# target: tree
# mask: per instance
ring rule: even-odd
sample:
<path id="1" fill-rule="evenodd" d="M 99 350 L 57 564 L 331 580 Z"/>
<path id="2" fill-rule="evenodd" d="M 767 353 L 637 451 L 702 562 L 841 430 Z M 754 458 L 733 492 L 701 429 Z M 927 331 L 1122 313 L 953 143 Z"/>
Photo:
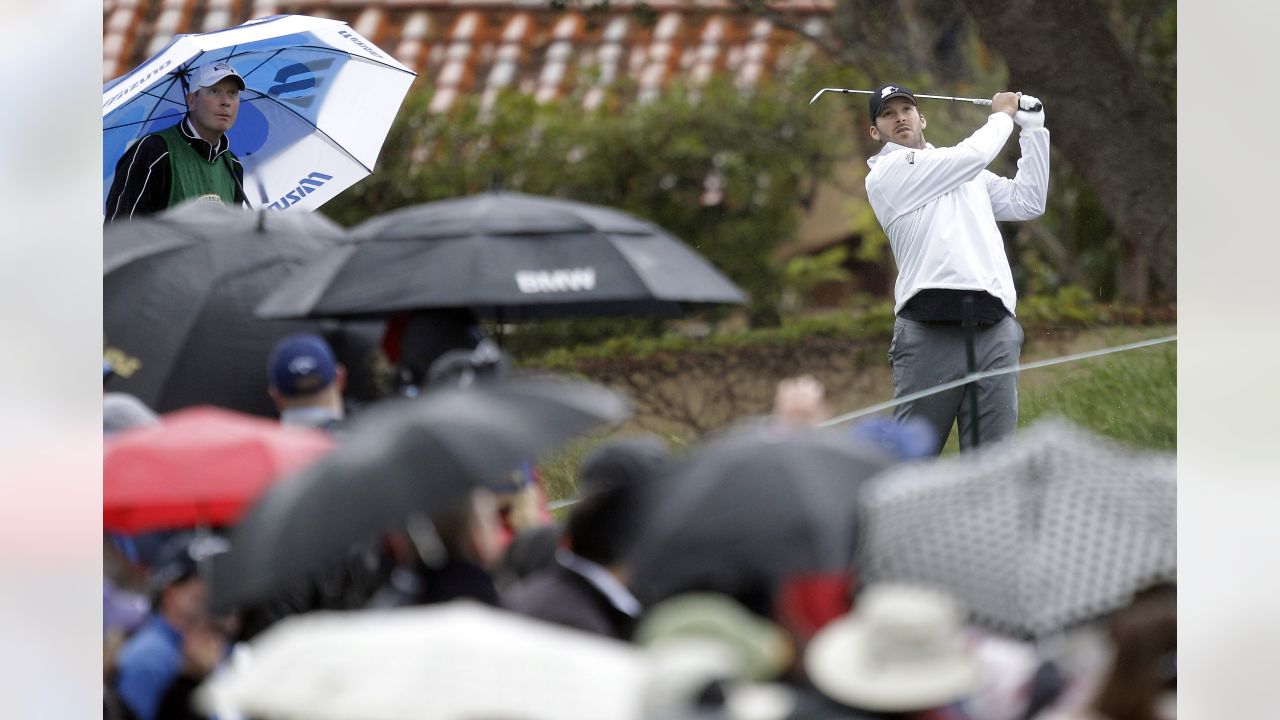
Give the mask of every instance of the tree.
<path id="1" fill-rule="evenodd" d="M 1172 0 L 1029 2 L 1020 0 L 898 0 L 841 0 L 836 6 L 830 36 L 814 40 L 828 56 L 862 79 L 892 78 L 943 94 L 965 95 L 977 90 L 1024 89 L 1045 99 L 1057 157 L 1072 165 L 1068 184 L 1081 177 L 1091 187 L 1082 197 L 1099 199 L 1118 241 L 1112 278 L 1105 283 L 1123 301 L 1143 303 L 1160 296 L 1176 297 L 1176 3 Z M 1049 228 L 1042 222 L 1038 236 L 1029 238 L 1043 255 L 1062 254 L 1063 249 L 1095 244 L 1096 238 L 1054 238 L 1063 227 Z M 759 0 L 733 0 L 740 9 L 787 24 L 786 17 Z M 1094 229 L 1101 224 L 1091 219 L 1069 224 Z M 1004 62 L 1008 76 L 996 65 L 991 50 Z M 939 113 L 930 108 L 931 126 Z M 1088 212 L 1088 203 L 1074 211 Z"/>
<path id="2" fill-rule="evenodd" d="M 840 110 L 837 104 L 811 110 L 806 103 L 811 87 L 824 80 L 800 68 L 797 75 L 746 92 L 721 79 L 702 87 L 672 87 L 655 102 L 623 103 L 620 99 L 634 96 L 630 88 L 619 88 L 617 97 L 596 112 L 584 113 L 580 97 L 570 96 L 543 105 L 516 91 L 502 95 L 492 109 L 482 111 L 477 97 L 470 97 L 449 114 L 429 115 L 430 87 L 414 91 L 384 144 L 378 171 L 325 208 L 335 219 L 351 225 L 376 213 L 409 204 L 481 192 L 497 184 L 508 190 L 558 196 L 616 207 L 654 222 L 699 251 L 751 296 L 750 314 L 754 325 L 778 322 L 779 279 L 769 252 L 791 236 L 812 183 L 828 174 L 835 159 L 851 155 L 848 137 L 831 137 L 827 130 Z"/>
<path id="3" fill-rule="evenodd" d="M 1161 21 L 1160 31 L 1137 41 L 1137 47 L 1126 50 L 1114 30 L 1115 23 L 1097 0 L 1073 0 L 1069 2 L 1029 3 L 1012 0 L 964 0 L 984 39 L 1008 62 L 1011 88 L 1034 88 L 1045 97 L 1060 99 L 1051 104 L 1046 100 L 1055 142 L 1078 171 L 1090 184 L 1113 221 L 1121 239 L 1126 266 L 1118 269 L 1116 287 L 1121 300 L 1146 303 L 1154 290 L 1176 295 L 1176 112 L 1159 80 L 1148 73 L 1167 73 L 1167 63 L 1157 60 L 1142 61 L 1143 50 L 1163 47 L 1175 26 L 1173 2 L 1152 2 L 1135 4 L 1149 20 L 1137 22 L 1141 26 Z"/>

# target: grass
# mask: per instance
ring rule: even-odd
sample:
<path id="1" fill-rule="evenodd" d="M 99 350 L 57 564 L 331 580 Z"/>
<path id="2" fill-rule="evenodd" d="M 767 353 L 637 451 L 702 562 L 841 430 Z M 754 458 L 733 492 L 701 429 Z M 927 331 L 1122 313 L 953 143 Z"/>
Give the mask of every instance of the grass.
<path id="1" fill-rule="evenodd" d="M 1022 372 L 1019 383 L 1019 427 L 1024 427 L 1043 417 L 1053 415 L 1063 417 L 1078 425 L 1137 448 L 1160 450 L 1177 450 L 1177 365 L 1176 342 L 1055 366 Z M 954 428 L 943 453 L 958 452 L 958 431 Z"/>
<path id="2" fill-rule="evenodd" d="M 1061 376 L 1054 382 L 1040 385 L 1020 397 L 1020 427 L 1046 415 L 1056 414 L 1099 433 L 1134 446 L 1148 449 L 1175 450 L 1177 443 L 1177 364 L 1176 342 L 1111 355 L 1057 368 L 1053 367 L 1032 371 L 1057 373 Z"/>

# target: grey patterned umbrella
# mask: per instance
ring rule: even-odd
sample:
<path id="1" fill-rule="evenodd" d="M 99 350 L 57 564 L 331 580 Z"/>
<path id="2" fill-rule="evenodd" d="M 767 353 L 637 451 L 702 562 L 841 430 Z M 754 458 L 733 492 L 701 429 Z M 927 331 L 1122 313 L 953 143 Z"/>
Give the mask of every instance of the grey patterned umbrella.
<path id="1" fill-rule="evenodd" d="M 970 454 L 894 469 L 868 484 L 863 500 L 865 534 L 860 565 L 868 583 L 894 580 L 935 586 L 950 592 L 968 608 L 974 621 L 1002 632 L 1025 637 L 1044 636 L 1127 605 L 1134 593 L 1154 583 L 1176 580 L 1176 463 L 1172 453 L 1139 453 L 1056 420 L 1045 420 L 1021 432 L 1014 438 Z"/>

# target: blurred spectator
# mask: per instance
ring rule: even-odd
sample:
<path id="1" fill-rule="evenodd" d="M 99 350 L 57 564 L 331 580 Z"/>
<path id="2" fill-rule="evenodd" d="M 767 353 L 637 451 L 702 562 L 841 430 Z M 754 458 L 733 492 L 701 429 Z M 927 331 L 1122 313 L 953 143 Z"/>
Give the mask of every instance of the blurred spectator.
<path id="1" fill-rule="evenodd" d="M 625 584 L 629 580 L 623 554 L 637 532 L 639 491 L 665 470 L 668 460 L 667 446 L 657 436 L 645 435 L 605 442 L 585 457 L 579 469 L 579 500 L 569 511 L 562 546 L 555 552 L 555 565 L 532 574 L 509 591 L 505 604 L 515 611 L 552 622 L 619 639 L 628 639 L 643 608 Z"/>
<path id="2" fill-rule="evenodd" d="M 904 460 L 935 456 L 938 452 L 936 435 L 926 421 L 918 418 L 910 418 L 900 422 L 892 417 L 871 417 L 855 423 L 848 431 L 849 438 L 878 449 L 897 459 Z M 831 410 L 825 399 L 825 387 L 810 374 L 781 380 L 776 389 L 772 415 L 775 421 L 785 426 L 798 428 L 817 427 L 832 417 Z"/>
<path id="3" fill-rule="evenodd" d="M 501 381 L 511 373 L 512 363 L 510 356 L 501 350 L 495 342 L 488 338 L 481 338 L 473 349 L 458 349 L 446 351 L 431 363 L 427 376 L 427 387 L 469 387 L 477 383 Z"/>
<path id="4" fill-rule="evenodd" d="M 337 362 L 346 369 L 343 393 L 347 417 L 363 407 L 394 395 L 394 371 L 381 349 L 381 337 L 385 330 L 385 320 L 344 320 L 339 322 L 326 323 L 322 335 L 332 350 Z"/>
<path id="5" fill-rule="evenodd" d="M 853 613 L 824 627 L 806 649 L 804 665 L 808 678 L 821 695 L 807 694 L 793 716 L 798 719 L 859 717 L 878 718 L 968 718 L 959 704 L 975 690 L 979 677 L 979 666 L 963 639 L 960 610 L 947 595 L 928 590 L 892 584 L 870 586 L 859 595 Z"/>
<path id="6" fill-rule="evenodd" d="M 146 597 L 129 589 L 135 570 L 141 571 L 122 557 L 118 549 L 108 540 L 104 538 L 103 549 L 104 568 L 103 587 L 103 668 L 104 690 L 104 718 L 111 720 L 126 720 L 133 717 L 123 704 L 115 688 L 117 656 L 127 637 L 139 628 L 149 615 L 149 604 Z"/>
<path id="7" fill-rule="evenodd" d="M 776 389 L 772 415 L 783 425 L 802 428 L 814 427 L 831 417 L 831 411 L 825 399 L 825 387 L 810 374 L 781 380 Z"/>
<path id="8" fill-rule="evenodd" d="M 853 425 L 849 430 L 849 438 L 879 448 L 891 456 L 900 460 L 934 457 L 938 454 L 937 437 L 928 422 L 920 418 L 906 418 L 901 421 L 893 417 L 880 416 L 865 419 Z"/>
<path id="9" fill-rule="evenodd" d="M 116 689 L 124 705 L 140 720 L 157 720 L 161 698 L 183 669 L 185 641 L 188 633 L 196 632 L 208 622 L 206 581 L 199 574 L 199 564 L 212 555 L 227 550 L 226 541 L 218 536 L 183 534 L 173 539 L 163 550 L 151 576 L 152 612 L 144 624 L 121 648 L 116 663 Z"/>
<path id="10" fill-rule="evenodd" d="M 1111 661 L 1087 710 L 1069 716 L 1094 720 L 1173 720 L 1176 716 L 1176 666 L 1177 610 L 1176 587 L 1164 584 L 1139 594 L 1129 606 L 1113 614 L 1109 622 L 1109 635 L 1112 651 Z M 1065 713 L 1050 712 L 1040 717 L 1049 718 L 1068 717 Z"/>
<path id="11" fill-rule="evenodd" d="M 397 392 L 414 397 L 429 383 L 429 372 L 433 364 L 446 353 L 453 350 L 469 351 L 476 348 L 478 343 L 485 338 L 477 317 L 467 308 L 438 308 L 417 310 L 399 313 L 390 318 L 384 332 L 382 346 L 386 357 L 397 367 Z"/>
<path id="12" fill-rule="evenodd" d="M 439 350 L 436 336 L 427 337 L 426 319 L 443 317 L 446 329 L 456 322 L 459 327 L 472 327 L 475 331 L 466 337 L 476 337 L 474 348 L 459 348 L 442 351 L 431 361 L 425 375 L 425 387 L 432 390 L 448 388 L 464 389 L 479 384 L 500 383 L 508 377 L 512 369 L 512 359 L 492 340 L 483 336 L 473 317 L 454 314 L 415 316 L 410 317 L 408 335 L 410 352 L 428 355 Z M 539 526 L 553 524 L 553 519 L 546 505 L 546 495 L 540 475 L 531 460 L 526 460 L 517 471 L 488 488 L 494 492 L 501 526 L 502 547 L 507 547 L 519 533 Z M 411 395 L 421 390 L 416 386 L 403 393 Z M 405 378 L 418 376 L 415 370 L 404 374 Z"/>
<path id="13" fill-rule="evenodd" d="M 752 612 L 725 594 L 693 592 L 673 596 L 647 609 L 636 630 L 634 641 L 645 648 L 652 668 L 644 696 L 646 717 L 677 718 L 781 718 L 795 706 L 795 690 L 778 685 L 760 685 L 786 673 L 795 660 L 793 644 L 784 629 Z M 760 689 L 773 689 L 773 700 L 760 704 Z"/>
<path id="14" fill-rule="evenodd" d="M 299 333 L 282 338 L 273 348 L 267 361 L 268 393 L 278 409 L 282 425 L 317 428 L 333 432 L 340 430 L 345 416 L 342 393 L 345 386 L 346 368 L 338 363 L 331 348 L 322 337 L 309 333 Z"/>
<path id="15" fill-rule="evenodd" d="M 103 394 L 103 427 L 104 437 L 131 428 L 158 424 L 161 420 L 156 413 L 138 398 L 130 394 L 119 392 L 108 392 Z"/>
<path id="16" fill-rule="evenodd" d="M 229 650 L 229 638 L 235 635 L 235 628 L 224 618 L 221 622 L 203 622 L 186 631 L 183 640 L 182 663 L 177 677 L 171 682 L 161 698 L 156 715 L 157 720 L 201 720 L 207 716 L 197 711 L 193 703 L 193 695 L 205 678 L 227 658 Z"/>
<path id="17" fill-rule="evenodd" d="M 543 523 L 518 532 L 505 549 L 494 572 L 495 583 L 500 594 L 505 594 L 518 583 L 535 572 L 555 565 L 556 552 L 560 541 L 561 529 L 556 523 Z"/>
<path id="18" fill-rule="evenodd" d="M 441 603 L 460 598 L 469 598 L 494 606 L 501 604 L 489 569 L 496 565 L 502 550 L 494 494 L 478 487 L 447 511 L 432 514 L 429 518 L 421 515 L 411 517 L 404 531 L 391 534 L 388 539 L 396 565 L 385 584 L 367 604 L 371 607 L 392 607 Z"/>

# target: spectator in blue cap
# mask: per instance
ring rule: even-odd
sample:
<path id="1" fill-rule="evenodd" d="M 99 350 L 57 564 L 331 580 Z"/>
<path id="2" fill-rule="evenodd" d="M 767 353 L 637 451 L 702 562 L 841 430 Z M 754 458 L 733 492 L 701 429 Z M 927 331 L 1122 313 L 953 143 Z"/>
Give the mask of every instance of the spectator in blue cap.
<path id="1" fill-rule="evenodd" d="M 332 432 L 340 429 L 345 416 L 342 393 L 345 386 L 346 368 L 337 361 L 329 344 L 319 336 L 308 332 L 286 336 L 274 346 L 268 361 L 269 394 L 276 405 L 282 425 L 318 428 Z"/>

